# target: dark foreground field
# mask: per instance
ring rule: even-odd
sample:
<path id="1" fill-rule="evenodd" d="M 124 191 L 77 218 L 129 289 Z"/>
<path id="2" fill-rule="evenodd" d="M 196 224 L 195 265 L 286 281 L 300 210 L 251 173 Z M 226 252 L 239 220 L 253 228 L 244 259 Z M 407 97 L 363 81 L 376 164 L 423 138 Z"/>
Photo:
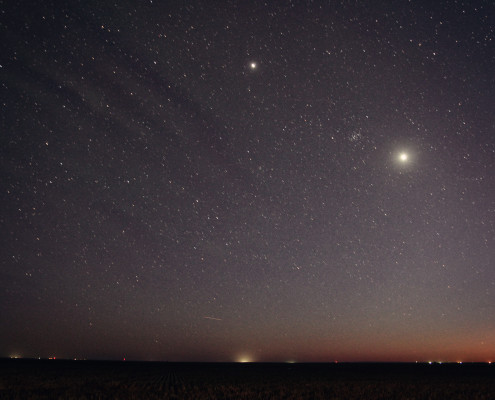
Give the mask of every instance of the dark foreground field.
<path id="1" fill-rule="evenodd" d="M 110 362 L 46 360 L 18 360 L 2 359 L 0 363 L 0 399 L 198 399 L 427 399 L 495 399 L 495 365 L 481 364 L 331 364 L 212 364 L 166 363 Z"/>

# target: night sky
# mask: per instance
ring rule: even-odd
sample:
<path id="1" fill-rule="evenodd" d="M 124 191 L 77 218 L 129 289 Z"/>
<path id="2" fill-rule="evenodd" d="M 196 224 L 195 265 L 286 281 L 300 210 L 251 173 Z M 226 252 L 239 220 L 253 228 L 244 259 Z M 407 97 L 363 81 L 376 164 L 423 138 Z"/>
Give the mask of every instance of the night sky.
<path id="1" fill-rule="evenodd" d="M 491 1 L 158 1 L 18 1 L 0 1 L 0 356 L 195 361 L 495 361 L 495 4 Z"/>

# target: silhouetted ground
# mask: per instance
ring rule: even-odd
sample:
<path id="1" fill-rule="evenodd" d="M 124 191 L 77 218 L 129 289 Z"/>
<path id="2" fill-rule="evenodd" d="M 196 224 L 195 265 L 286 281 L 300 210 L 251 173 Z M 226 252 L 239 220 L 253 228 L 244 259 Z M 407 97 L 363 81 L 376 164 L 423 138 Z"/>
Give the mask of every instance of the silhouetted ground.
<path id="1" fill-rule="evenodd" d="M 495 399 L 495 365 L 481 364 L 376 364 L 372 363 L 358 364 L 347 363 L 331 364 L 269 364 L 181 363 L 111 362 L 50 360 L 20 360 L 2 359 L 0 363 L 0 399 L 176 399 L 401 399 Z"/>

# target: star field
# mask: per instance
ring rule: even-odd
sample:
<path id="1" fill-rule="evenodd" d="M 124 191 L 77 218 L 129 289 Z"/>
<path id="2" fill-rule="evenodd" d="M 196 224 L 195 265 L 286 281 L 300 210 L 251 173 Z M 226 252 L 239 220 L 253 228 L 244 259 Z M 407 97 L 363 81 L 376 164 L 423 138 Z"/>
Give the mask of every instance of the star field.
<path id="1" fill-rule="evenodd" d="M 490 1 L 386 2 L 370 5 L 346 2 L 218 2 L 152 2 L 115 4 L 91 1 L 62 4 L 0 4 L 1 162 L 0 257 L 0 356 L 97 358 L 184 361 L 424 361 L 495 360 L 494 170 L 495 164 L 495 6 Z"/>

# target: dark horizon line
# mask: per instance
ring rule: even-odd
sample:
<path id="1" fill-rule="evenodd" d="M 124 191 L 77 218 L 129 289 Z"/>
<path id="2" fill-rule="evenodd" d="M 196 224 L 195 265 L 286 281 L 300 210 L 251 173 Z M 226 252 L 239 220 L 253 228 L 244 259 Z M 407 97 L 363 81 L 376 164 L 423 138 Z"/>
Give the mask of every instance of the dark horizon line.
<path id="1" fill-rule="evenodd" d="M 377 360 L 357 361 L 273 361 L 248 361 L 244 362 L 238 361 L 180 361 L 158 360 L 123 359 L 76 358 L 38 357 L 8 357 L 1 356 L 0 361 L 14 360 L 25 361 L 49 361 L 58 362 L 62 361 L 79 362 L 103 362 L 126 363 L 158 363 L 181 364 L 256 364 L 330 364 L 334 365 L 341 364 L 420 364 L 437 365 L 454 364 L 458 365 L 467 364 L 495 364 L 491 361 L 404 361 L 381 361 Z"/>

